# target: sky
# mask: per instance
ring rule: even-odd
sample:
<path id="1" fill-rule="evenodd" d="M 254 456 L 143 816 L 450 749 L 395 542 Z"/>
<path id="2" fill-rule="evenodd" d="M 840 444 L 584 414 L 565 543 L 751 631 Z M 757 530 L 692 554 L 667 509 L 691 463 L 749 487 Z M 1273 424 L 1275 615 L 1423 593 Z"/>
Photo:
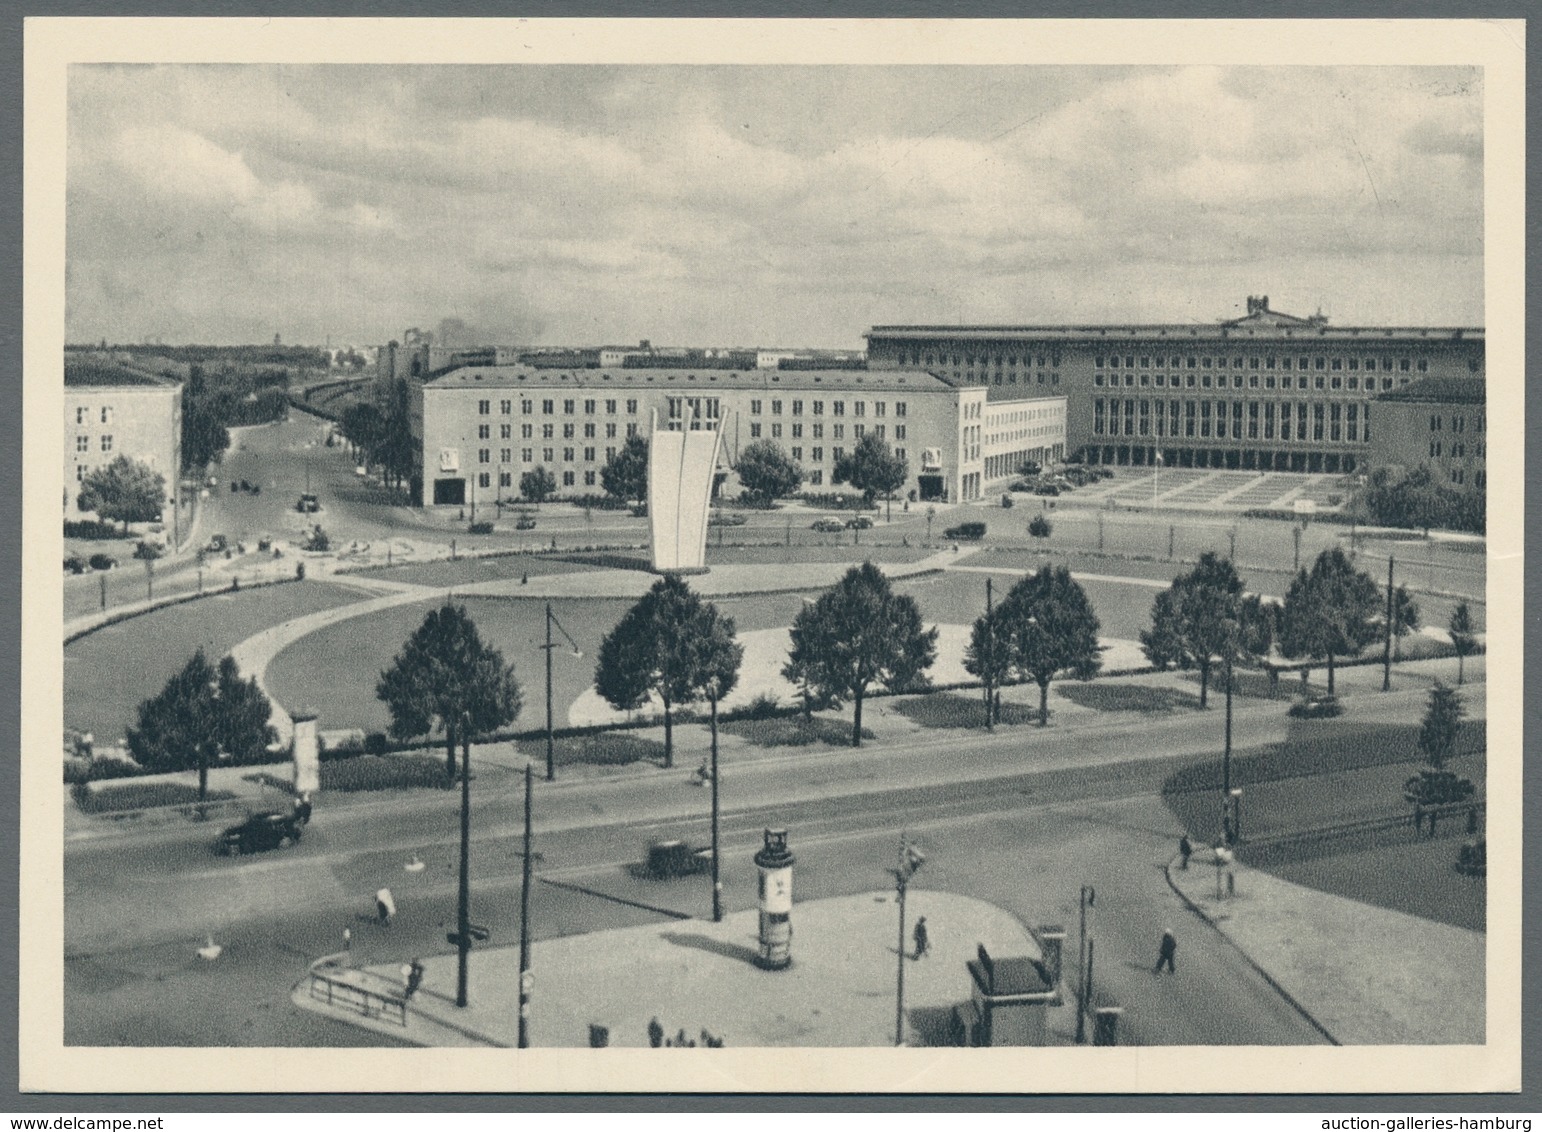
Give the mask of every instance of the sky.
<path id="1" fill-rule="evenodd" d="M 1482 78 L 1477 68 L 906 66 L 408 66 L 72 65 L 68 78 L 66 328 L 69 341 L 242 343 L 381 344 L 411 327 L 450 332 L 450 343 L 860 347 L 865 329 L 887 323 L 1211 322 L 1244 314 L 1246 296 L 1266 293 L 1275 309 L 1305 316 L 1320 310 L 1336 325 L 1483 325 Z"/>

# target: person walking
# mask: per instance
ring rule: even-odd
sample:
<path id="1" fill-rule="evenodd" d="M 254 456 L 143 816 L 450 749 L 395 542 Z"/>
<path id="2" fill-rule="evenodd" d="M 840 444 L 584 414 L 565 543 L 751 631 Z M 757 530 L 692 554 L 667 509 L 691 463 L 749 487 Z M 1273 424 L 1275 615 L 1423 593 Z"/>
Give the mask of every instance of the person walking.
<path id="1" fill-rule="evenodd" d="M 1176 940 L 1173 932 L 1169 929 L 1164 931 L 1159 948 L 1159 956 L 1154 969 L 1154 974 L 1159 974 L 1165 964 L 1169 973 L 1175 973 L 1174 959 L 1176 948 Z"/>
<path id="2" fill-rule="evenodd" d="M 403 997 L 404 1002 L 410 1000 L 420 987 L 426 969 L 420 958 L 415 957 L 403 969 L 405 983 Z"/>
<path id="3" fill-rule="evenodd" d="M 388 887 L 378 890 L 376 896 L 377 914 L 379 923 L 384 926 L 389 926 L 396 911 L 393 895 Z"/>
<path id="4" fill-rule="evenodd" d="M 926 920 L 923 916 L 918 918 L 914 927 L 913 936 L 915 949 L 914 958 L 919 959 L 927 953 L 929 948 L 929 938 L 926 926 Z"/>
<path id="5" fill-rule="evenodd" d="M 1179 851 L 1181 859 L 1180 868 L 1186 871 L 1189 867 L 1189 863 L 1193 850 L 1192 844 L 1185 831 L 1181 838 L 1179 844 Z"/>

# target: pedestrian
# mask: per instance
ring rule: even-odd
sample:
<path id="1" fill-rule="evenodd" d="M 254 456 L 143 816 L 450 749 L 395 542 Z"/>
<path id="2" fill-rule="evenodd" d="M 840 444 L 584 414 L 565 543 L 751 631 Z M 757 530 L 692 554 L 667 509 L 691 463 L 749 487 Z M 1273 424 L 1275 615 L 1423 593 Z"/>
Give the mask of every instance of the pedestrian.
<path id="1" fill-rule="evenodd" d="M 929 938 L 926 926 L 926 918 L 923 916 L 918 918 L 913 931 L 913 937 L 915 949 L 914 958 L 919 959 L 927 953 L 929 948 Z"/>
<path id="2" fill-rule="evenodd" d="M 378 920 L 381 925 L 388 926 L 394 916 L 396 909 L 391 891 L 387 888 L 383 888 L 377 891 L 376 900 Z"/>
<path id="3" fill-rule="evenodd" d="M 352 936 L 351 927 L 345 926 L 343 934 L 344 953 L 345 957 L 351 956 L 351 950 Z"/>
<path id="4" fill-rule="evenodd" d="M 1176 940 L 1173 932 L 1169 929 L 1164 931 L 1159 948 L 1159 956 L 1153 973 L 1159 974 L 1165 964 L 1170 973 L 1175 973 L 1174 958 L 1176 947 Z"/>
<path id="5" fill-rule="evenodd" d="M 1192 844 L 1185 831 L 1181 838 L 1179 844 L 1179 851 L 1181 859 L 1180 869 L 1187 870 L 1189 867 L 1189 863 L 1193 850 Z"/>
<path id="6" fill-rule="evenodd" d="M 403 966 L 402 970 L 405 981 L 403 999 L 408 1002 L 421 986 L 425 970 L 424 966 L 420 959 L 415 957 L 409 964 Z"/>

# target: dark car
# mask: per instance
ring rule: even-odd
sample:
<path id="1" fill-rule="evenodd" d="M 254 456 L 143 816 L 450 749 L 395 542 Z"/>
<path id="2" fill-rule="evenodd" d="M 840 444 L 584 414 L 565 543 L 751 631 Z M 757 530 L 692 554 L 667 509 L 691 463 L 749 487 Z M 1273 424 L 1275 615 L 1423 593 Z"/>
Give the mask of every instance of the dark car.
<path id="1" fill-rule="evenodd" d="M 286 848 L 300 841 L 302 822 L 296 812 L 270 812 L 255 814 L 242 823 L 226 828 L 220 835 L 218 846 L 226 855 L 239 855 L 279 848 Z"/>
<path id="2" fill-rule="evenodd" d="M 856 516 L 846 521 L 845 525 L 846 529 L 853 529 L 864 530 L 872 528 L 873 524 L 872 520 L 866 516 Z"/>
<path id="3" fill-rule="evenodd" d="M 946 529 L 943 536 L 952 540 L 975 540 L 983 538 L 986 533 L 986 524 L 982 522 L 967 522 Z"/>
<path id="4" fill-rule="evenodd" d="M 647 859 L 643 867 L 645 873 L 651 877 L 663 879 L 699 873 L 711 868 L 712 853 L 710 848 L 693 849 L 687 842 L 679 840 L 663 840 L 650 843 Z"/>
<path id="5" fill-rule="evenodd" d="M 838 533 L 846 529 L 844 524 L 839 518 L 827 517 L 815 521 L 811 526 L 813 530 L 823 533 Z"/>
<path id="6" fill-rule="evenodd" d="M 1294 718 L 1313 719 L 1333 718 L 1342 714 L 1344 709 L 1336 696 L 1314 693 L 1292 705 L 1287 713 Z"/>
<path id="7" fill-rule="evenodd" d="M 322 510 L 316 493 L 302 493 L 296 505 L 296 510 L 302 513 L 315 513 Z"/>
<path id="8" fill-rule="evenodd" d="M 535 529 L 536 525 L 536 519 L 526 516 L 522 516 L 516 520 L 515 526 L 516 530 L 528 530 Z"/>
<path id="9" fill-rule="evenodd" d="M 215 534 L 205 548 L 207 553 L 223 553 L 228 547 L 228 538 L 223 534 Z"/>

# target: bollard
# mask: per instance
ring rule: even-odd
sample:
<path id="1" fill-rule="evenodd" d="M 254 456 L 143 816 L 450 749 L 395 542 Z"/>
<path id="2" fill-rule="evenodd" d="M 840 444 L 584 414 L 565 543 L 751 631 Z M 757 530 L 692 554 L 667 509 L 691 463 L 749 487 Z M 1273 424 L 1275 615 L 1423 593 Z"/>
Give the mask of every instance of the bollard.
<path id="1" fill-rule="evenodd" d="M 1117 1046 L 1120 1019 L 1124 1008 L 1116 1006 L 1100 1006 L 1095 1008 L 1095 1018 L 1093 1036 L 1093 1045 L 1098 1046 Z"/>

